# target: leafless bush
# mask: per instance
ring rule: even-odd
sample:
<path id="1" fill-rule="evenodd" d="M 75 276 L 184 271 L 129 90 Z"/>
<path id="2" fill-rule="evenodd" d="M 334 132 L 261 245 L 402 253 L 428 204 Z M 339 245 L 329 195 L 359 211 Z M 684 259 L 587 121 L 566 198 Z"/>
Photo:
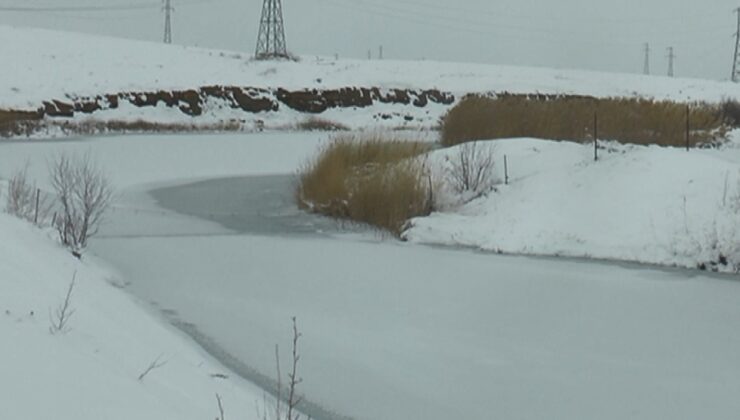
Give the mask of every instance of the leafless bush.
<path id="1" fill-rule="evenodd" d="M 68 323 L 75 311 L 71 306 L 71 299 L 75 284 L 76 278 L 76 273 L 75 273 L 67 290 L 63 303 L 58 306 L 53 315 L 50 313 L 50 326 L 49 330 L 51 334 L 64 333 L 68 331 Z"/>
<path id="2" fill-rule="evenodd" d="M 301 131 L 348 131 L 349 129 L 346 125 L 330 120 L 312 116 L 296 124 L 296 128 Z"/>
<path id="3" fill-rule="evenodd" d="M 22 169 L 16 171 L 9 180 L 6 198 L 5 212 L 9 214 L 28 221 L 33 221 L 34 217 L 35 202 L 34 198 L 36 190 L 36 186 L 29 181 L 27 175 L 27 165 Z"/>
<path id="4" fill-rule="evenodd" d="M 492 146 L 484 145 L 477 142 L 469 142 L 458 147 L 458 151 L 453 157 L 449 159 L 449 164 L 447 168 L 447 174 L 450 185 L 456 193 L 464 195 L 467 200 L 471 200 L 486 194 L 494 189 L 496 182 L 494 171 L 494 151 Z"/>
<path id="5" fill-rule="evenodd" d="M 51 183 L 56 193 L 61 214 L 57 214 L 53 223 L 63 244 L 69 247 L 77 257 L 86 246 L 89 238 L 97 233 L 104 215 L 112 200 L 112 187 L 103 172 L 91 160 L 87 154 L 81 157 L 70 157 L 66 155 L 60 155 L 49 167 Z"/>

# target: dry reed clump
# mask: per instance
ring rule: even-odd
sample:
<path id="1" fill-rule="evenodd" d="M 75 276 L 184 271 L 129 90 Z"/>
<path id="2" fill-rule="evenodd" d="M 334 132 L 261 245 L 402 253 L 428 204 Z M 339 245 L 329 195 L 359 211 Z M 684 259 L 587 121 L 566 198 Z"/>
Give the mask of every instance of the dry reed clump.
<path id="1" fill-rule="evenodd" d="M 431 195 L 428 176 L 421 156 L 429 150 L 430 146 L 424 143 L 384 139 L 379 136 L 361 138 L 343 134 L 335 138 L 320 150 L 315 158 L 309 162 L 299 175 L 296 191 L 296 200 L 299 207 L 335 218 L 365 223 L 387 230 L 398 236 L 403 230 L 405 223 L 411 218 L 429 214 L 431 210 Z"/>
<path id="2" fill-rule="evenodd" d="M 579 96 L 550 96 L 502 95 L 491 97 L 473 95 L 465 98 L 445 115 L 442 122 L 442 144 L 449 146 L 468 141 L 503 138 L 530 137 L 557 140 L 592 141 L 596 130 L 598 138 L 636 144 L 655 144 L 665 146 L 685 146 L 686 138 L 687 105 L 668 101 L 656 101 L 639 98 L 613 98 L 601 99 Z M 728 126 L 726 113 L 720 105 L 700 104 L 689 105 L 690 144 L 697 145 L 710 143 L 725 134 Z"/>

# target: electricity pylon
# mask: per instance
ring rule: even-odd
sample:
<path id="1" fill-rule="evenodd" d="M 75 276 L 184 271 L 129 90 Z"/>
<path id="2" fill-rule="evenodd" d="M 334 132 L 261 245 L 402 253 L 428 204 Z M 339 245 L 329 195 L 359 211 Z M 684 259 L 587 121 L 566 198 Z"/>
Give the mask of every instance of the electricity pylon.
<path id="1" fill-rule="evenodd" d="M 171 44 L 172 40 L 172 32 L 171 19 L 171 15 L 174 10 L 171 0 L 163 0 L 164 2 L 163 10 L 165 11 L 164 37 L 164 43 Z"/>
<path id="2" fill-rule="evenodd" d="M 669 60 L 668 69 L 668 76 L 673 78 L 674 74 L 674 58 L 675 60 L 676 56 L 674 53 L 674 48 L 672 47 L 668 47 L 668 56 L 667 56 Z"/>
<path id="3" fill-rule="evenodd" d="M 255 56 L 256 59 L 286 59 L 290 57 L 287 51 L 284 30 L 281 0 L 264 0 L 256 49 Z"/>
<path id="4" fill-rule="evenodd" d="M 645 43 L 644 46 L 644 63 L 643 74 L 648 75 L 650 74 L 650 47 L 649 43 Z"/>
<path id="5" fill-rule="evenodd" d="M 736 14 L 737 12 L 738 17 L 737 26 L 737 30 L 735 34 L 736 38 L 735 52 L 734 52 L 732 73 L 731 80 L 734 82 L 738 82 L 740 79 L 740 25 L 740 8 L 734 10 Z"/>

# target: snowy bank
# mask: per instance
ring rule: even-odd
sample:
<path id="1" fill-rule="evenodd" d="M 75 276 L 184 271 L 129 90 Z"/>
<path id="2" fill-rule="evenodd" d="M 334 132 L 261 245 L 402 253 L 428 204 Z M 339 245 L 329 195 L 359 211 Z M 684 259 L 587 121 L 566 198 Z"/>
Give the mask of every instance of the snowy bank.
<path id="1" fill-rule="evenodd" d="M 426 61 L 350 60 L 321 57 L 302 57 L 299 62 L 253 61 L 246 53 L 221 51 L 35 29 L 0 26 L 0 55 L 4 58 L 0 73 L 0 110 L 11 110 L 17 114 L 9 117 L 51 121 L 37 137 L 113 131 L 143 131 L 141 122 L 169 124 L 168 131 L 189 129 L 230 129 L 291 128 L 313 115 L 354 128 L 373 126 L 427 128 L 436 126 L 439 118 L 461 97 L 470 93 L 503 93 L 586 95 L 600 97 L 642 97 L 686 102 L 697 101 L 718 102 L 726 98 L 740 98 L 740 86 L 729 82 L 570 70 Z M 9 134 L 24 135 L 30 127 L 22 126 Z M 108 126 L 96 124 L 102 121 L 109 122 Z M 0 111 L 0 124 L 5 119 Z"/>
<path id="2" fill-rule="evenodd" d="M 4 337 L 0 351 L 0 394 L 4 395 L 0 409 L 0 418 L 100 420 L 104 419 L 212 419 L 219 413 L 215 393 L 220 395 L 229 414 L 243 418 L 256 418 L 256 409 L 262 405 L 262 391 L 231 374 L 187 339 L 144 310 L 142 306 L 117 288 L 122 286 L 117 275 L 86 258 L 81 263 L 35 228 L 0 212 L 0 336 Z M 72 314 L 64 330 L 52 333 L 50 328 L 74 278 L 68 313 Z M 157 367 L 145 373 L 154 362 Z"/>
<path id="3" fill-rule="evenodd" d="M 494 192 L 461 206 L 454 206 L 425 218 L 415 219 L 404 237 L 412 242 L 472 247 L 490 251 L 519 254 L 552 255 L 621 260 L 690 267 L 719 263 L 719 270 L 735 272 L 740 264 L 740 241 L 736 239 L 740 228 L 740 150 L 734 141 L 718 149 L 692 149 L 689 153 L 683 149 L 610 144 L 603 144 L 598 161 L 594 161 L 592 145 L 529 139 L 511 139 L 490 142 L 496 161 L 496 175 L 501 182 L 504 178 L 504 155 L 508 161 L 510 181 L 508 185 L 499 184 Z M 437 163 L 437 177 L 442 178 L 449 159 L 455 159 L 460 150 L 460 146 L 435 152 L 430 158 Z"/>

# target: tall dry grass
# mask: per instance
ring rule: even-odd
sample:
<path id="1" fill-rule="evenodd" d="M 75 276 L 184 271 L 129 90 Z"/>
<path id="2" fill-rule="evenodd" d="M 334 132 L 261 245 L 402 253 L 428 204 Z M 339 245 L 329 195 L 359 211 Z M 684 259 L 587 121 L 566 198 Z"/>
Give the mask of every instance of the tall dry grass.
<path id="1" fill-rule="evenodd" d="M 429 214 L 431 210 L 429 182 L 421 156 L 431 148 L 428 144 L 382 138 L 381 136 L 361 137 L 341 134 L 319 150 L 316 157 L 309 162 L 299 174 L 295 197 L 299 207 L 335 218 L 365 223 L 387 230 L 396 235 L 400 235 L 407 221 L 411 218 Z"/>
<path id="2" fill-rule="evenodd" d="M 598 138 L 636 144 L 655 144 L 665 146 L 685 146 L 687 105 L 668 101 L 656 101 L 638 98 L 615 98 L 599 99 L 581 96 L 513 95 L 501 95 L 496 97 L 474 96 L 466 97 L 443 117 L 442 128 L 442 143 L 448 146 L 475 140 L 524 137 L 532 137 L 556 140 L 593 141 L 595 128 L 598 133 Z M 728 105 L 692 104 L 689 108 L 690 144 L 697 145 L 711 143 L 726 133 L 726 110 L 732 108 Z"/>

